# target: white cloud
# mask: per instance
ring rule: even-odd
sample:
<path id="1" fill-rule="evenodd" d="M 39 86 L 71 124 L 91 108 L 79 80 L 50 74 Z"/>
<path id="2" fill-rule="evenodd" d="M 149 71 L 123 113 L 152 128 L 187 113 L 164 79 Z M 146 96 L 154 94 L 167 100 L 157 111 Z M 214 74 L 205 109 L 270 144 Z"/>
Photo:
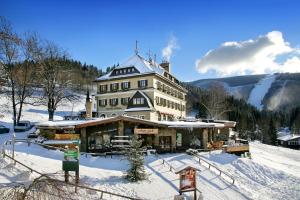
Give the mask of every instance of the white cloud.
<path id="1" fill-rule="evenodd" d="M 162 49 L 162 56 L 164 60 L 169 61 L 170 61 L 170 59 L 172 55 L 174 50 L 179 48 L 178 42 L 176 37 L 172 34 L 169 39 L 167 46 Z"/>
<path id="2" fill-rule="evenodd" d="M 280 72 L 300 72 L 300 56 L 299 49 L 291 47 L 289 43 L 285 41 L 281 32 L 277 31 L 272 31 L 265 35 L 261 36 L 254 40 L 248 40 L 239 42 L 235 41 L 226 42 L 216 49 L 210 51 L 204 56 L 196 61 L 197 70 L 201 73 L 206 73 L 211 70 L 215 71 L 220 76 L 240 75 L 249 74 L 256 74 Z M 277 61 L 279 56 L 285 57 L 284 61 L 282 62 Z"/>

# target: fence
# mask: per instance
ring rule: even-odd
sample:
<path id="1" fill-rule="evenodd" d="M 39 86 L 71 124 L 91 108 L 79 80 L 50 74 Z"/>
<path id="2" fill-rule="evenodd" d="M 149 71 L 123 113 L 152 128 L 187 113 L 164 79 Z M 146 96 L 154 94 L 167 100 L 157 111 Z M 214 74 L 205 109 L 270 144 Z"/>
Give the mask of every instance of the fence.
<path id="1" fill-rule="evenodd" d="M 201 166 L 201 162 L 202 162 L 208 165 L 208 169 L 212 171 L 213 171 L 212 168 L 214 168 L 217 172 L 218 170 L 218 172 L 221 178 L 222 177 L 224 180 L 229 181 L 225 178 L 223 177 L 225 176 L 230 179 L 232 184 L 236 183 L 235 182 L 235 179 L 232 177 L 234 176 L 232 176 L 218 168 L 218 167 L 210 163 L 202 158 L 196 153 L 190 153 L 197 158 L 198 158 L 198 161 Z"/>
<path id="2" fill-rule="evenodd" d="M 6 148 L 5 150 L 6 145 L 12 142 L 13 141 L 9 140 L 4 143 L 4 144 L 2 152 L 3 153 L 3 157 L 6 157 L 12 160 L 13 162 L 22 166 L 29 170 L 30 170 L 31 173 L 36 173 L 42 176 L 46 177 L 50 180 L 52 180 L 63 183 L 67 185 L 75 187 L 75 191 L 77 191 L 77 188 L 94 191 L 100 193 L 100 199 L 102 199 L 104 195 L 108 195 L 121 198 L 133 200 L 142 200 L 141 198 L 137 198 L 123 195 L 107 191 L 89 187 L 87 186 L 77 184 L 73 183 L 67 183 L 61 180 L 52 178 L 50 177 L 46 174 L 44 174 L 36 170 L 17 160 L 8 154 L 6 152 Z M 29 143 L 27 144 L 34 143 L 43 146 L 47 146 L 48 148 L 48 145 L 44 145 L 29 141 L 30 140 L 22 139 L 16 139 L 15 142 L 24 142 Z M 54 147 L 56 148 L 54 149 L 62 149 L 60 148 Z"/>

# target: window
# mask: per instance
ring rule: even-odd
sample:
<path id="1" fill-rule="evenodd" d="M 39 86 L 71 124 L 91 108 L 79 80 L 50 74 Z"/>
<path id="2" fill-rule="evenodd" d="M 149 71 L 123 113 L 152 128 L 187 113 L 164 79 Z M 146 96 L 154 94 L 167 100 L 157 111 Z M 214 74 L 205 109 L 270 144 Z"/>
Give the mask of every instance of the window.
<path id="1" fill-rule="evenodd" d="M 121 83 L 121 87 L 124 91 L 125 90 L 130 88 L 130 82 L 126 81 L 128 82 L 125 82 Z"/>
<path id="2" fill-rule="evenodd" d="M 110 84 L 110 87 L 111 91 L 117 91 L 118 89 L 119 84 L 117 83 L 112 83 L 114 84 Z"/>
<path id="3" fill-rule="evenodd" d="M 159 144 L 161 148 L 170 148 L 172 144 L 171 141 L 171 136 L 159 136 Z"/>
<path id="4" fill-rule="evenodd" d="M 100 93 L 106 93 L 107 91 L 107 85 L 100 85 L 99 88 Z"/>
<path id="5" fill-rule="evenodd" d="M 166 107 L 167 105 L 167 103 L 166 99 L 163 99 L 163 106 Z"/>
<path id="6" fill-rule="evenodd" d="M 107 100 L 105 99 L 100 99 L 99 102 L 99 106 L 102 106 L 103 107 L 107 105 Z"/>
<path id="7" fill-rule="evenodd" d="M 296 140 L 290 140 L 292 141 L 288 141 L 288 145 L 298 145 L 298 141 Z"/>
<path id="8" fill-rule="evenodd" d="M 144 115 L 140 115 L 139 118 L 141 119 L 145 119 L 145 116 Z"/>
<path id="9" fill-rule="evenodd" d="M 154 98 L 156 99 L 156 104 L 159 105 L 159 97 Z"/>
<path id="10" fill-rule="evenodd" d="M 138 83 L 138 87 L 144 88 L 142 87 L 147 87 L 148 81 L 146 80 L 139 80 Z"/>
<path id="11" fill-rule="evenodd" d="M 118 105 L 118 98 L 112 98 L 114 99 L 110 99 L 110 104 L 111 106 L 115 106 Z"/>
<path id="12" fill-rule="evenodd" d="M 124 105 L 128 105 L 129 99 L 131 98 L 122 98 L 121 100 L 121 104 Z"/>
<path id="13" fill-rule="evenodd" d="M 162 85 L 161 82 L 157 81 L 157 89 L 160 90 L 162 89 Z"/>
<path id="14" fill-rule="evenodd" d="M 144 98 L 134 98 L 133 101 L 133 105 L 143 105 L 144 103 Z"/>

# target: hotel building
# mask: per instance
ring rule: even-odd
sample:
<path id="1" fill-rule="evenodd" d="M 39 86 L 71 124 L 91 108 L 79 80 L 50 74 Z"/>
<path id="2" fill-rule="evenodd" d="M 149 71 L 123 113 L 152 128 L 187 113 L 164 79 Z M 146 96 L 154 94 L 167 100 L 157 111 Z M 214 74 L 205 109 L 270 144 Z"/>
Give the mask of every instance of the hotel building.
<path id="1" fill-rule="evenodd" d="M 158 64 L 152 60 L 147 60 L 136 53 L 126 61 L 107 74 L 98 78 L 95 81 L 97 85 L 97 94 L 94 96 L 97 103 L 97 112 L 99 117 L 102 118 L 112 117 L 121 115 L 128 116 L 154 121 L 171 121 L 186 118 L 186 96 L 187 90 L 180 85 L 178 80 L 170 73 L 170 64 L 165 62 Z"/>

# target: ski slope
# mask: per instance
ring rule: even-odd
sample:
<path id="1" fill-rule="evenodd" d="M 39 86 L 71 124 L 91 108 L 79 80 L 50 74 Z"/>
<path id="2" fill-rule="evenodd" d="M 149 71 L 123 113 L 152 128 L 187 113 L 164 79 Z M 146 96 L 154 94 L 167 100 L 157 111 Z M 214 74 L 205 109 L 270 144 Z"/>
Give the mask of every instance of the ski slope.
<path id="1" fill-rule="evenodd" d="M 276 75 L 272 74 L 274 75 L 269 75 L 259 81 L 252 90 L 249 96 L 248 103 L 256 107 L 260 110 L 264 109 L 263 108 L 263 106 L 262 101 L 265 95 L 266 95 L 272 84 L 275 80 L 276 79 Z"/>

